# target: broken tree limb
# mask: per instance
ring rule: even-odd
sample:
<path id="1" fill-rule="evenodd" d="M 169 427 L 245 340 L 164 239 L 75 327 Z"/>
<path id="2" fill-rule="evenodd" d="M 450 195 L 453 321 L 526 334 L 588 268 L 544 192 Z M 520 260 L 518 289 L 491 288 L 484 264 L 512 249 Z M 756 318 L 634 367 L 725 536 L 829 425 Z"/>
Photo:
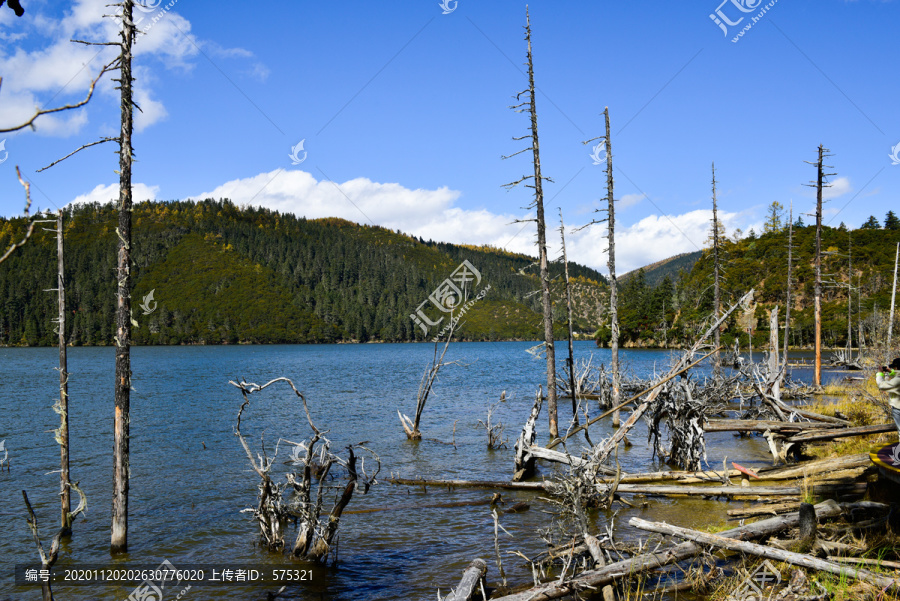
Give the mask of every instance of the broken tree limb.
<path id="1" fill-rule="evenodd" d="M 794 422 L 771 420 L 729 419 L 706 419 L 702 428 L 708 432 L 723 432 L 727 431 L 742 432 L 764 432 L 768 430 L 781 433 L 796 433 L 802 430 L 808 430 L 828 428 L 843 428 L 842 424 L 803 422 Z"/>
<path id="2" fill-rule="evenodd" d="M 486 575 L 487 569 L 487 564 L 483 559 L 475 558 L 464 571 L 462 578 L 458 586 L 448 596 L 443 598 L 443 601 L 469 601 L 472 597 L 476 588 Z"/>
<path id="3" fill-rule="evenodd" d="M 580 591 L 597 588 L 643 572 L 682 561 L 701 553 L 704 549 L 701 545 L 691 542 L 667 546 L 655 553 L 639 555 L 627 560 L 616 562 L 599 569 L 582 572 L 579 576 L 560 583 L 556 580 L 536 586 L 515 594 L 501 597 L 491 601 L 546 601 L 572 595 Z M 767 537 L 784 530 L 795 527 L 799 524 L 799 517 L 797 513 L 771 518 L 718 533 L 720 537 L 737 540 L 749 540 Z M 817 515 L 821 518 L 838 516 L 841 512 L 840 506 L 833 501 L 826 501 L 815 506 Z"/>
<path id="4" fill-rule="evenodd" d="M 565 437 L 549 442 L 546 448 L 551 449 L 563 442 L 575 434 L 613 413 L 615 411 L 639 399 L 644 395 L 654 390 L 684 372 L 694 367 L 717 351 L 717 349 L 679 370 L 656 382 L 646 389 L 600 415 L 591 419 L 581 426 L 571 429 Z"/>
<path id="5" fill-rule="evenodd" d="M 514 445 L 515 451 L 515 460 L 513 481 L 516 482 L 532 477 L 535 470 L 535 457 L 528 452 L 528 449 L 534 445 L 536 440 L 536 422 L 541 410 L 542 404 L 542 387 L 539 386 L 532 410 L 523 428 L 522 432 Z"/>
<path id="6" fill-rule="evenodd" d="M 893 424 L 884 424 L 882 425 L 874 425 L 823 432 L 812 432 L 795 435 L 785 440 L 789 443 L 797 443 L 828 440 L 840 438 L 873 434 L 893 432 L 898 428 Z"/>
<path id="7" fill-rule="evenodd" d="M 810 569 L 832 573 L 843 577 L 847 577 L 870 583 L 884 590 L 900 591 L 900 579 L 891 578 L 863 570 L 858 570 L 806 555 L 778 549 L 745 541 L 739 541 L 714 534 L 710 534 L 657 522 L 649 522 L 633 516 L 629 521 L 629 525 L 644 530 L 675 536 L 698 543 L 790 563 Z"/>
<path id="8" fill-rule="evenodd" d="M 605 442 L 597 459 L 602 462 L 609 456 L 658 396 L 662 389 L 658 386 L 648 396 L 632 413 L 616 432 L 616 433 Z M 689 351 L 685 352 L 666 377 L 674 376 L 678 371 L 683 371 L 693 356 L 709 336 L 715 331 L 727 320 L 737 307 L 752 299 L 755 290 L 752 289 L 719 318 L 713 324 L 694 344 Z"/>

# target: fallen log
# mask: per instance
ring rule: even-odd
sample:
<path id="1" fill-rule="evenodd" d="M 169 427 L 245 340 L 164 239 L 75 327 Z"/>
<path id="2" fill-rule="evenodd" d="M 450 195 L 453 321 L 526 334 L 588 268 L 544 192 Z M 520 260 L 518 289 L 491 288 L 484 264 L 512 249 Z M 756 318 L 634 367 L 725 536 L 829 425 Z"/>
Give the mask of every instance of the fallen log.
<path id="1" fill-rule="evenodd" d="M 587 462 L 580 457 L 534 445 L 525 448 L 525 452 L 526 456 L 531 455 L 532 457 L 579 467 Z M 598 470 L 606 474 L 611 475 L 615 475 L 615 470 L 604 466 L 599 466 Z"/>
<path id="2" fill-rule="evenodd" d="M 620 579 L 685 560 L 700 554 L 704 546 L 691 542 L 667 546 L 655 553 L 642 554 L 626 560 L 612 563 L 602 568 L 583 572 L 578 576 L 560 583 L 556 580 L 530 588 L 524 591 L 494 599 L 491 601 L 545 601 L 572 595 L 580 591 L 597 588 L 614 582 Z M 794 513 L 789 515 L 771 518 L 721 532 L 719 536 L 728 539 L 749 540 L 767 537 L 783 530 L 799 526 L 799 515 Z M 826 501 L 815 506 L 818 518 L 835 517 L 841 513 L 841 507 L 833 501 Z"/>
<path id="3" fill-rule="evenodd" d="M 818 441 L 849 437 L 892 432 L 897 429 L 896 424 L 882 424 L 842 429 L 833 431 L 811 432 L 800 434 L 787 438 L 785 442 L 792 443 L 797 443 Z"/>
<path id="4" fill-rule="evenodd" d="M 748 508 L 726 510 L 730 519 L 743 519 L 767 515 L 775 516 L 781 514 L 798 511 L 800 506 L 800 501 L 790 501 L 792 502 L 764 504 Z"/>
<path id="5" fill-rule="evenodd" d="M 802 494 L 802 488 L 798 486 L 720 486 L 716 487 L 708 486 L 654 485 L 626 484 L 620 484 L 617 490 L 618 493 L 641 493 L 649 495 L 672 496 L 684 495 L 695 496 L 727 496 L 732 497 L 739 496 L 744 497 L 767 496 L 792 496 Z M 847 484 L 818 484 L 811 487 L 814 494 L 823 494 L 841 490 L 852 489 L 852 492 L 865 492 L 866 483 L 851 483 Z"/>
<path id="6" fill-rule="evenodd" d="M 820 459 L 792 465 L 774 468 L 768 467 L 756 470 L 761 480 L 775 480 L 790 479 L 847 469 L 862 467 L 872 465 L 868 453 L 861 453 L 833 458 Z"/>
<path id="7" fill-rule="evenodd" d="M 745 553 L 789 563 L 810 569 L 827 572 L 872 584 L 883 590 L 900 591 L 900 579 L 891 578 L 863 570 L 858 570 L 803 554 L 792 552 L 744 541 L 740 541 L 714 534 L 710 534 L 657 522 L 649 522 L 633 516 L 629 521 L 629 525 L 640 529 L 674 536 L 702 544 L 715 546 L 733 551 Z"/>
<path id="8" fill-rule="evenodd" d="M 464 571 L 461 581 L 455 590 L 452 590 L 448 596 L 443 598 L 443 601 L 469 601 L 472 597 L 476 587 L 483 579 L 487 571 L 487 563 L 479 558 L 475 558 Z M 441 595 L 438 595 L 439 600 Z"/>
<path id="9" fill-rule="evenodd" d="M 523 482 L 501 481 L 484 481 L 450 480 L 451 479 L 439 480 L 411 479 L 404 478 L 390 478 L 385 480 L 391 484 L 417 486 L 451 487 L 474 488 L 494 488 L 516 490 L 545 491 L 550 487 L 544 482 Z"/>
<path id="10" fill-rule="evenodd" d="M 772 420 L 715 419 L 707 419 L 702 426 L 705 432 L 722 432 L 726 431 L 743 432 L 763 432 L 767 430 L 780 433 L 791 432 L 797 432 L 805 430 L 820 430 L 824 428 L 843 428 L 842 424 L 806 422 L 792 422 Z"/>

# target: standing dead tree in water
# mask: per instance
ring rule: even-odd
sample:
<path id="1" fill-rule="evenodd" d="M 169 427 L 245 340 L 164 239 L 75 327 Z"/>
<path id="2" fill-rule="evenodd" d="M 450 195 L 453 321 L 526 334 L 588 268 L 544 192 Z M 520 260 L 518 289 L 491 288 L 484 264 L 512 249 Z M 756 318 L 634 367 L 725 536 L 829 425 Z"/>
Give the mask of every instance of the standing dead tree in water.
<path id="1" fill-rule="evenodd" d="M 536 458 L 528 450 L 534 445 L 537 437 L 536 432 L 536 421 L 538 417 L 542 406 L 543 400 L 542 388 L 539 386 L 534 403 L 533 407 L 520 435 L 514 446 L 515 452 L 514 474 L 512 480 L 514 482 L 519 482 L 534 475 Z"/>
<path id="2" fill-rule="evenodd" d="M 720 235 L 721 224 L 718 219 L 717 200 L 717 193 L 714 161 L 712 167 L 712 192 L 713 212 L 711 238 L 712 238 L 714 265 L 714 316 L 717 318 L 721 309 L 721 295 L 720 282 L 721 278 L 720 267 L 720 252 L 721 248 Z M 721 376 L 721 357 L 718 351 L 714 356 L 714 372 L 717 378 Z M 720 345 L 720 329 L 717 329 L 714 334 L 714 343 L 717 349 Z"/>
<path id="3" fill-rule="evenodd" d="M 291 551 L 292 555 L 317 562 L 326 561 L 343 512 L 356 489 L 362 486 L 364 495 L 375 482 L 381 463 L 376 455 L 361 445 L 355 446 L 372 454 L 377 464 L 374 472 L 370 477 L 365 470 L 365 460 L 354 455 L 353 446 L 348 446 L 348 459 L 344 461 L 330 451 L 330 442 L 312 421 L 306 400 L 289 378 L 281 377 L 260 385 L 243 381 L 230 383 L 241 390 L 244 400 L 238 413 L 235 431 L 254 471 L 260 478 L 257 509 L 251 510 L 258 524 L 261 540 L 268 548 L 279 551 L 285 547 L 285 526 L 291 520 L 296 520 L 299 533 Z M 249 395 L 280 381 L 287 382 L 297 397 L 301 398 L 308 423 L 313 433 L 309 440 L 294 444 L 293 465 L 301 467 L 299 473 L 288 473 L 283 483 L 275 483 L 271 474 L 278 451 L 278 444 L 271 458 L 266 455 L 264 443 L 255 459 L 240 429 L 243 414 L 250 404 Z M 350 477 L 325 520 L 322 515 L 326 487 L 325 482 L 334 463 L 343 466 Z M 312 497 L 314 476 L 318 481 L 315 501 Z M 292 497 L 286 504 L 283 493 L 292 491 Z"/>
<path id="4" fill-rule="evenodd" d="M 477 421 L 481 426 L 485 428 L 488 436 L 488 449 L 497 450 L 506 447 L 508 442 L 508 437 L 504 440 L 503 433 L 504 426 L 500 423 L 492 423 L 493 412 L 499 407 L 500 403 L 505 401 L 505 398 L 500 398 L 502 399 L 488 408 L 486 422 L 481 420 Z"/>
<path id="5" fill-rule="evenodd" d="M 567 323 L 568 343 L 567 372 L 569 380 L 569 387 L 572 403 L 573 423 L 578 426 L 578 414 L 577 391 L 575 383 L 574 369 L 573 328 L 572 303 L 571 289 L 565 241 L 563 215 L 560 207 L 560 231 L 562 247 L 562 260 L 564 268 L 564 275 L 565 291 L 567 311 Z"/>
<path id="6" fill-rule="evenodd" d="M 503 158 L 507 159 L 530 150 L 533 154 L 534 175 L 527 175 L 503 186 L 510 189 L 530 179 L 533 183 L 524 186 L 534 188 L 534 202 L 527 207 L 536 209 L 537 238 L 540 272 L 543 323 L 547 368 L 547 392 L 550 439 L 558 438 L 558 432 L 555 351 L 554 342 L 549 267 L 546 238 L 546 231 L 542 185 L 544 180 L 553 181 L 541 174 L 537 114 L 531 39 L 530 17 L 526 6 L 526 27 L 528 82 L 528 88 L 517 94 L 516 101 L 520 101 L 524 95 L 527 100 L 509 108 L 519 112 L 526 112 L 530 117 L 529 133 L 513 140 L 530 139 L 531 146 Z"/>
<path id="7" fill-rule="evenodd" d="M 434 351 L 430 366 L 426 368 L 422 376 L 417 393 L 417 403 L 413 420 L 406 415 L 397 410 L 403 428 L 409 440 L 422 440 L 422 435 L 419 428 L 421 417 L 440 370 L 445 365 L 457 364 L 456 361 L 445 362 L 444 359 L 455 330 L 458 326 L 458 317 L 454 318 L 452 314 L 447 329 L 446 338 L 441 349 L 439 339 L 435 340 Z M 460 306 L 465 306 L 465 298 Z"/>
<path id="8" fill-rule="evenodd" d="M 605 144 L 606 162 L 607 194 L 607 218 L 598 222 L 593 220 L 590 224 L 607 222 L 608 261 L 610 296 L 610 335 L 612 390 L 612 396 L 611 403 L 613 407 L 618 407 L 620 399 L 620 379 L 618 359 L 618 344 L 619 334 L 617 288 L 615 250 L 615 212 L 614 185 L 609 110 L 606 106 L 603 113 L 605 120 L 605 136 L 594 138 L 582 143 L 587 144 L 596 140 L 602 140 L 594 148 L 594 155 L 595 164 L 600 164 L 599 152 Z M 613 411 L 612 426 L 619 427 L 620 417 L 618 408 Z M 597 211 L 602 212 L 603 208 Z"/>
<path id="9" fill-rule="evenodd" d="M 836 174 L 824 172 L 825 168 L 824 161 L 825 157 L 830 156 L 829 151 L 821 144 L 818 148 L 818 160 L 814 163 L 806 162 L 817 166 L 817 181 L 806 186 L 815 187 L 817 191 L 816 219 L 815 258 L 814 312 L 815 316 L 815 346 L 814 387 L 821 387 L 821 298 L 822 294 L 821 263 L 821 241 L 822 219 L 823 188 L 831 186 L 825 182 L 827 177 Z"/>

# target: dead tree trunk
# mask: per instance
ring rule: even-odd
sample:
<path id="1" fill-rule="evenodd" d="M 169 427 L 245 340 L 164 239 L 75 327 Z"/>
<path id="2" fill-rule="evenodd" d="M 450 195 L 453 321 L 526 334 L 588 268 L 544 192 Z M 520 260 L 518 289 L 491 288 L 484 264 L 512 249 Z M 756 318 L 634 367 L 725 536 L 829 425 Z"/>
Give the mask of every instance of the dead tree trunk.
<path id="1" fill-rule="evenodd" d="M 417 404 L 414 419 L 410 419 L 407 415 L 403 414 L 398 410 L 398 415 L 402 426 L 409 440 L 421 440 L 422 436 L 419 426 L 426 402 L 432 391 L 435 382 L 441 368 L 445 365 L 444 359 L 458 322 L 451 313 L 446 339 L 442 348 L 439 353 L 439 340 L 435 340 L 434 352 L 431 364 L 424 372 L 417 393 Z M 465 306 L 465 297 L 459 306 Z"/>
<path id="2" fill-rule="evenodd" d="M 614 188 L 610 123 L 608 107 L 604 107 L 607 174 L 608 249 L 608 262 L 610 293 L 611 364 L 612 394 L 611 402 L 614 408 L 619 405 L 620 397 L 620 375 L 618 361 L 618 345 L 619 331 L 617 305 L 617 287 L 615 253 L 615 233 Z M 620 414 L 618 408 L 613 412 L 612 421 L 613 427 L 620 427 Z"/>
<path id="3" fill-rule="evenodd" d="M 58 297 L 58 335 L 59 357 L 59 398 L 57 411 L 60 416 L 60 426 L 58 432 L 58 441 L 60 445 L 61 470 L 60 475 L 61 525 L 63 536 L 71 536 L 71 503 L 69 483 L 69 444 L 68 421 L 68 393 L 67 348 L 65 324 L 66 304 L 64 277 L 64 249 L 63 226 L 63 212 L 59 209 L 57 217 L 57 225 L 56 229 L 57 237 L 58 281 L 57 285 Z"/>
<path id="4" fill-rule="evenodd" d="M 524 426 L 522 432 L 516 442 L 514 447 L 515 451 L 515 464 L 514 469 L 513 482 L 519 482 L 534 475 L 535 467 L 535 458 L 528 450 L 536 443 L 536 422 L 540 412 L 543 400 L 543 396 L 541 387 L 539 387 L 533 407 L 529 417 Z"/>
<path id="5" fill-rule="evenodd" d="M 477 558 L 471 562 L 464 572 L 461 580 L 458 586 L 446 597 L 441 601 L 468 601 L 473 598 L 477 586 L 482 583 L 487 571 L 487 564 L 483 559 Z"/>
<path id="6" fill-rule="evenodd" d="M 537 235 L 542 305 L 542 314 L 547 366 L 547 390 L 549 432 L 551 440 L 558 438 L 558 425 L 556 379 L 555 352 L 550 287 L 549 264 L 546 243 L 546 233 L 542 183 L 545 178 L 541 174 L 538 128 L 531 37 L 530 17 L 526 6 L 526 27 L 528 82 L 528 88 L 517 95 L 517 101 L 525 94 L 528 100 L 510 108 L 518 112 L 527 112 L 530 117 L 529 134 L 513 139 L 518 140 L 529 138 L 532 143 L 530 147 L 503 158 L 508 158 L 529 150 L 533 153 L 534 176 L 525 176 L 504 186 L 511 188 L 529 179 L 533 179 L 534 201 L 528 208 L 536 208 Z"/>
<path id="7" fill-rule="evenodd" d="M 127 553 L 129 480 L 130 464 L 129 452 L 130 438 L 130 391 L 131 387 L 130 344 L 132 319 L 131 312 L 131 274 L 132 158 L 133 105 L 132 92 L 132 47 L 136 33 L 133 18 L 134 0 L 123 0 L 119 67 L 120 71 L 119 85 L 121 100 L 121 130 L 119 140 L 119 161 L 120 183 L 118 210 L 117 294 L 116 329 L 114 451 L 113 498 L 111 540 L 111 553 Z"/>
<path id="8" fill-rule="evenodd" d="M 792 201 L 789 214 L 788 235 L 788 254 L 787 277 L 785 308 L 785 323 L 783 347 L 783 361 L 784 369 L 786 370 L 788 363 L 789 331 L 790 333 L 790 314 L 792 301 L 791 295 L 792 259 L 793 243 L 793 232 Z"/>
<path id="9" fill-rule="evenodd" d="M 562 256 L 564 267 L 565 289 L 567 309 L 568 343 L 568 356 L 567 360 L 569 380 L 570 393 L 572 397 L 572 403 L 573 423 L 578 426 L 577 401 L 577 391 L 575 383 L 575 374 L 573 340 L 573 323 L 571 290 L 565 241 L 563 216 L 560 208 L 560 229 L 562 248 Z"/>
<path id="10" fill-rule="evenodd" d="M 894 319 L 895 302 L 896 296 L 897 280 L 898 262 L 900 262 L 900 243 L 898 243 L 895 255 L 895 262 L 891 301 L 891 307 L 889 316 L 889 320 L 886 351 L 889 355 L 891 349 L 892 328 Z"/>
<path id="11" fill-rule="evenodd" d="M 822 292 L 821 269 L 821 240 L 822 218 L 823 188 L 830 186 L 824 182 L 826 177 L 835 174 L 825 174 L 824 158 L 831 155 L 826 155 L 827 150 L 821 144 L 818 148 L 817 173 L 817 179 L 814 185 L 817 192 L 816 217 L 815 268 L 814 306 L 815 316 L 815 354 L 814 377 L 814 386 L 821 387 L 821 348 L 822 344 L 821 333 L 821 300 Z"/>
<path id="12" fill-rule="evenodd" d="M 714 273 L 714 317 L 718 318 L 721 308 L 720 277 L 720 253 L 719 224 L 717 214 L 717 193 L 714 162 L 712 163 L 712 190 L 713 212 L 712 227 L 713 231 Z M 721 377 L 721 360 L 720 353 L 717 351 L 714 356 L 714 373 L 716 377 Z M 714 344 L 717 349 L 720 345 L 720 329 L 716 329 L 714 333 Z"/>
<path id="13" fill-rule="evenodd" d="M 778 308 L 776 304 L 771 310 L 770 315 L 770 333 L 769 354 L 767 363 L 768 377 L 768 387 L 773 397 L 781 402 L 781 384 L 783 379 L 784 373 L 779 360 L 778 317 Z"/>

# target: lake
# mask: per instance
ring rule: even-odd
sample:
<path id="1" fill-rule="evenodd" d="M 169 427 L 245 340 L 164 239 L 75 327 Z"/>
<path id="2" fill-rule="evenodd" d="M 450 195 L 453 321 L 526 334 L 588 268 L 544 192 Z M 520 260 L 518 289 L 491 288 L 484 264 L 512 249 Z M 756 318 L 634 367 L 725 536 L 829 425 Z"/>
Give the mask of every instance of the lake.
<path id="1" fill-rule="evenodd" d="M 407 477 L 509 480 L 513 469 L 513 443 L 529 413 L 538 386 L 545 377 L 545 362 L 528 354 L 531 342 L 453 343 L 445 358 L 459 363 L 443 368 L 424 412 L 421 428 L 426 441 L 407 441 L 396 413 L 414 414 L 417 387 L 435 348 L 429 344 L 142 347 L 132 348 L 131 466 L 128 556 L 111 560 L 109 551 L 112 484 L 114 348 L 73 348 L 69 350 L 71 478 L 88 494 L 88 513 L 74 523 L 74 537 L 62 546 L 57 570 L 73 563 L 110 566 L 132 564 L 156 566 L 166 560 L 180 569 L 216 564 L 265 570 L 309 567 L 257 546 L 257 527 L 242 508 L 255 507 L 258 481 L 233 431 L 242 396 L 229 380 L 263 383 L 280 376 L 290 377 L 308 401 L 313 420 L 332 442 L 332 450 L 345 458 L 347 444 L 364 442 L 382 458 L 381 482 L 365 495 L 357 491 L 340 523 L 337 567 L 315 567 L 312 580 L 287 590 L 287 598 L 356 600 L 433 598 L 438 587 L 446 595 L 470 560 L 479 556 L 489 562 L 489 582 L 497 581 L 491 511 L 487 505 L 446 507 L 450 504 L 489 500 L 492 491 L 396 486 L 382 482 L 392 473 Z M 59 526 L 59 449 L 52 436 L 60 420 L 51 408 L 59 394 L 56 348 L 0 348 L 0 441 L 5 440 L 11 463 L 11 473 L 0 472 L 0 599 L 40 599 L 40 589 L 14 585 L 13 565 L 39 562 L 20 491 L 26 490 L 37 514 L 45 549 Z M 311 434 L 301 404 L 285 383 L 254 394 L 241 426 L 253 450 L 258 452 L 262 435 L 270 455 L 279 437 L 298 442 Z M 530 556 L 546 548 L 535 531 L 546 525 L 548 505 L 531 492 L 503 492 L 507 507 L 520 500 L 531 504 L 529 512 L 501 515 L 501 523 L 516 539 L 500 534 L 504 567 L 511 584 L 531 581 L 531 572 L 522 560 L 505 552 L 517 550 Z M 623 525 L 632 514 L 690 527 L 723 520 L 729 504 L 721 501 L 650 499 L 650 509 L 620 511 L 614 519 L 616 534 L 624 540 L 636 535 Z M 751 466 L 769 465 L 772 459 L 762 438 L 739 438 L 730 433 L 707 434 L 710 468 L 721 468 L 723 457 Z M 261 599 L 276 588 L 226 584 L 191 588 L 182 599 Z M 675 351 L 625 350 L 623 367 L 644 378 L 666 371 Z M 624 471 L 648 471 L 661 468 L 652 458 L 642 422 L 628 436 L 634 445 L 618 455 Z M 54 591 L 61 600 L 126 599 L 134 587 L 56 585 Z M 510 449 L 488 451 L 486 432 L 478 423 L 504 390 L 507 396 L 492 418 L 505 424 Z M 576 355 L 608 363 L 609 352 L 587 341 L 576 343 Z M 594 442 L 612 433 L 607 420 L 590 428 Z M 561 431 L 571 416 L 570 401 L 560 401 Z M 539 441 L 547 441 L 546 406 L 538 422 Z M 612 514 L 592 515 L 602 529 Z M 539 475 L 552 478 L 553 468 L 544 463 Z M 794 378 L 807 379 L 810 374 L 795 369 Z M 291 543 L 296 531 L 289 526 L 286 539 Z M 179 591 L 166 591 L 165 599 L 175 599 Z M 281 447 L 278 458 L 289 456 L 289 448 Z M 286 467 L 276 462 L 279 481 Z M 556 345 L 560 360 L 566 345 Z M 589 413 L 599 414 L 594 402 Z"/>

